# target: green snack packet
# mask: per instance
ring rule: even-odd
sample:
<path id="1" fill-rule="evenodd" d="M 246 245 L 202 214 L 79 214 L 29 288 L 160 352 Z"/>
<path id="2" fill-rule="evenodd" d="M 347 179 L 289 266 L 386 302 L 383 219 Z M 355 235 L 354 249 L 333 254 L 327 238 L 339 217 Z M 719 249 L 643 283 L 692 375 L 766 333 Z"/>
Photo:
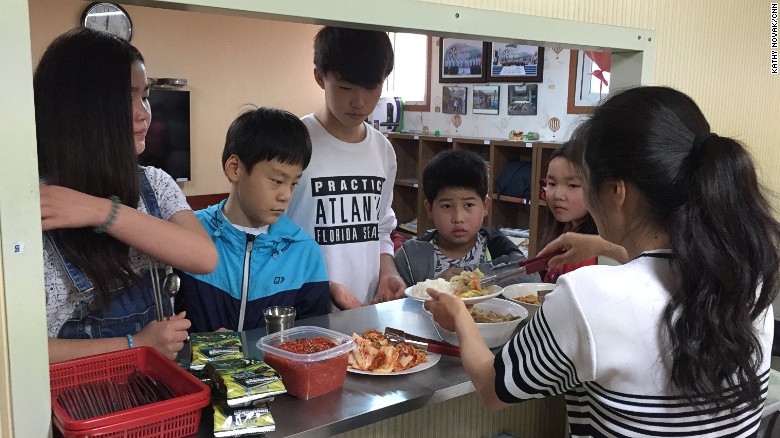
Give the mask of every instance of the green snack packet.
<path id="1" fill-rule="evenodd" d="M 213 404 L 214 416 L 214 437 L 234 437 L 275 431 L 275 422 L 266 403 L 256 403 L 252 406 L 244 408 L 234 409 L 218 404 Z"/>
<path id="2" fill-rule="evenodd" d="M 285 393 L 286 389 L 279 374 L 262 360 L 252 358 L 230 359 L 209 362 L 203 370 L 211 377 L 212 387 L 218 395 L 223 395 L 228 407 L 232 408 L 249 405 L 254 402 L 265 401 L 279 394 Z"/>
<path id="3" fill-rule="evenodd" d="M 190 365 L 190 369 L 196 371 L 202 370 L 207 363 L 217 360 L 240 358 L 244 357 L 242 344 L 239 333 L 235 332 L 205 332 L 203 333 L 194 333 L 190 335 L 190 340 L 192 351 L 192 360 Z"/>

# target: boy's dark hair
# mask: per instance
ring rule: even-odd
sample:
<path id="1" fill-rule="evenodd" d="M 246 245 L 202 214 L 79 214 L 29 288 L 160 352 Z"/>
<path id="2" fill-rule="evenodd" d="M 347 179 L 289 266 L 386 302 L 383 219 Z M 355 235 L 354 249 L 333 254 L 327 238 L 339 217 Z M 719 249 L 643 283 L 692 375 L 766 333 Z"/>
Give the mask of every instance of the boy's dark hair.
<path id="1" fill-rule="evenodd" d="M 279 109 L 266 107 L 260 107 L 245 112 L 237 117 L 231 124 L 226 135 L 226 141 L 222 156 L 223 167 L 231 155 L 235 154 L 241 161 L 249 173 L 256 163 L 262 161 L 269 161 L 275 159 L 286 164 L 299 164 L 305 169 L 309 164 L 312 152 L 311 140 L 307 129 L 303 122 L 295 115 L 287 111 Z"/>
<path id="2" fill-rule="evenodd" d="M 314 42 L 314 65 L 323 76 L 331 72 L 338 74 L 341 80 L 360 86 L 372 89 L 383 82 L 392 71 L 394 64 L 394 52 L 389 38 L 386 32 L 325 26 L 316 34 Z"/>
<path id="3" fill-rule="evenodd" d="M 465 150 L 449 150 L 437 154 L 426 166 L 423 172 L 423 189 L 428 202 L 433 203 L 441 190 L 452 187 L 473 190 L 482 198 L 487 197 L 487 166 L 483 158 L 476 154 Z"/>

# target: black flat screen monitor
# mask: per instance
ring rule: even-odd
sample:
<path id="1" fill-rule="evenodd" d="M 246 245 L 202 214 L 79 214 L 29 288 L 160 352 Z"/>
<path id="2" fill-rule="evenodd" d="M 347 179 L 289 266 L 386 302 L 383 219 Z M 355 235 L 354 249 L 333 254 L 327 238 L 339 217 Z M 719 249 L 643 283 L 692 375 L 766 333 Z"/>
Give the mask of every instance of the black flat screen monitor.
<path id="1" fill-rule="evenodd" d="M 167 88 L 152 86 L 149 96 L 152 118 L 146 138 L 146 148 L 139 158 L 140 165 L 158 167 L 170 174 L 176 181 L 191 181 L 190 146 L 190 95 L 189 90 L 178 88 Z"/>

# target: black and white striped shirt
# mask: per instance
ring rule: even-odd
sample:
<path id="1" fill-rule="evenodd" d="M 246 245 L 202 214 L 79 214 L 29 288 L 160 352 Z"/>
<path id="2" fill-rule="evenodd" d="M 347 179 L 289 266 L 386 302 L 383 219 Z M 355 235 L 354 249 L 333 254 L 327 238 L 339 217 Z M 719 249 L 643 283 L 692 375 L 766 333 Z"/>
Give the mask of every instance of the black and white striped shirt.
<path id="1" fill-rule="evenodd" d="M 663 284 L 670 284 L 671 275 L 665 258 L 643 257 L 621 266 L 594 266 L 581 268 L 561 277 L 554 292 L 547 295 L 543 307 L 518 335 L 497 354 L 494 362 L 497 396 L 507 403 L 565 393 L 571 435 L 575 437 L 595 436 L 666 437 L 704 436 L 750 436 L 757 430 L 761 417 L 761 405 L 752 410 L 740 405 L 733 410 L 728 406 L 721 410 L 689 401 L 670 385 L 670 357 L 664 344 L 660 321 L 669 296 Z M 762 343 L 764 355 L 760 370 L 763 402 L 768 385 L 774 317 L 770 306 L 765 316 L 756 320 L 756 328 Z M 738 388 L 727 388 L 722 391 L 725 399 Z"/>

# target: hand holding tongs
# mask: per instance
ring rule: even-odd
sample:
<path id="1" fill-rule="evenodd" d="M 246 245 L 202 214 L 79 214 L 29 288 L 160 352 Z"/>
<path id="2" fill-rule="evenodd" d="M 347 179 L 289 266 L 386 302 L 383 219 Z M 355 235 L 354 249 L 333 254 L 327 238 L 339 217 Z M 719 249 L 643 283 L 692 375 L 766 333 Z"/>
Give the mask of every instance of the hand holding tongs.
<path id="1" fill-rule="evenodd" d="M 509 265 L 505 266 L 498 266 L 495 270 L 495 274 L 483 277 L 480 281 L 480 285 L 483 286 L 497 283 L 504 280 L 522 275 L 526 275 L 535 273 L 545 269 L 549 260 L 552 258 L 565 252 L 565 250 L 561 249 L 546 255 L 523 260 L 516 266 Z"/>
<path id="2" fill-rule="evenodd" d="M 384 333 L 385 337 L 393 344 L 403 342 L 428 352 L 460 357 L 460 351 L 458 347 L 439 341 L 424 338 L 409 334 L 401 330 L 389 327 L 387 327 Z"/>

